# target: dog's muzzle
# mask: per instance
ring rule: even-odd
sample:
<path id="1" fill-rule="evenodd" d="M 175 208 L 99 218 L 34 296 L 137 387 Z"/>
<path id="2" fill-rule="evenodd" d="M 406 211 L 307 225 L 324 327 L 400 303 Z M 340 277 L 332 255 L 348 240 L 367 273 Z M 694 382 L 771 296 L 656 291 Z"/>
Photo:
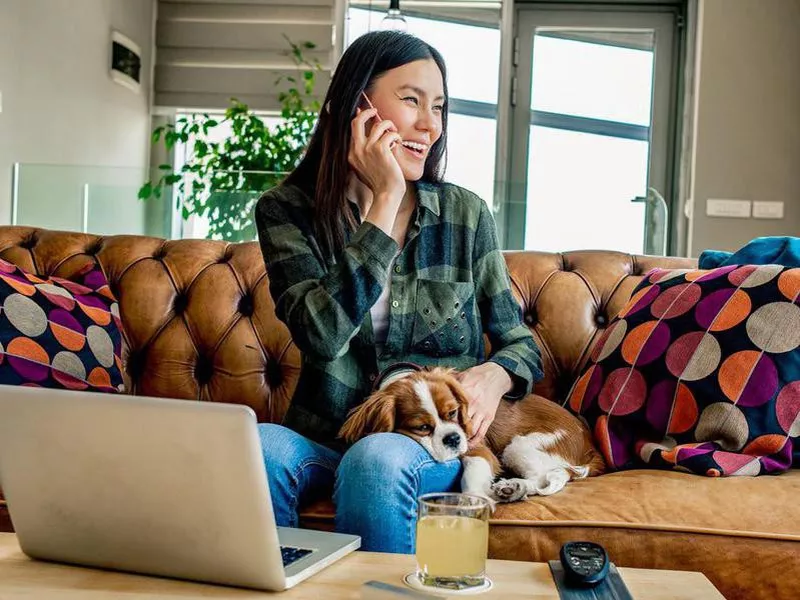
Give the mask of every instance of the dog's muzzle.
<path id="1" fill-rule="evenodd" d="M 461 435 L 457 432 L 454 431 L 449 433 L 442 438 L 442 442 L 444 446 L 450 449 L 458 450 L 459 446 L 461 442 Z"/>

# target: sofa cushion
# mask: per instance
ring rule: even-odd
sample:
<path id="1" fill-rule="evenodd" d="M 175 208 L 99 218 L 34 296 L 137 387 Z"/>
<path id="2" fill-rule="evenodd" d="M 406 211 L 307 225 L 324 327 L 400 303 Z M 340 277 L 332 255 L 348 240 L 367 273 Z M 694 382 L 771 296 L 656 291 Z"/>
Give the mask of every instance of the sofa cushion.
<path id="1" fill-rule="evenodd" d="M 796 465 L 800 462 L 800 269 L 773 265 L 732 265 L 708 271 L 655 269 L 643 281 L 593 350 L 591 363 L 574 386 L 568 399 L 569 408 L 587 420 L 610 467 L 620 469 L 648 465 L 710 475 L 754 475 L 784 471 L 791 466 L 794 447 Z"/>
<path id="2" fill-rule="evenodd" d="M 556 560 L 562 543 L 579 539 L 594 541 L 603 545 L 616 565 L 657 569 L 690 570 L 703 572 L 728 599 L 767 599 L 792 597 L 800 577 L 800 562 L 796 555 L 800 534 L 800 471 L 794 470 L 772 477 L 705 478 L 685 473 L 639 469 L 611 473 L 569 483 L 563 491 L 555 495 L 531 497 L 525 501 L 499 505 L 490 521 L 489 554 L 492 558 L 534 561 Z M 329 501 L 320 501 L 301 509 L 301 526 L 329 530 L 333 528 L 333 504 Z M 758 563 L 759 569 L 746 568 Z"/>
<path id="3" fill-rule="evenodd" d="M 0 259 L 0 384 L 22 385 L 108 392 L 120 392 L 123 384 L 120 357 L 122 342 L 117 304 L 100 267 L 90 263 L 76 276 L 75 281 L 53 277 L 45 279 L 26 272 L 13 264 Z"/>
<path id="4" fill-rule="evenodd" d="M 800 471 L 793 470 L 777 476 L 753 478 L 706 478 L 684 473 L 652 470 L 630 470 L 572 482 L 559 494 L 500 506 L 491 519 L 489 551 L 491 557 L 521 560 L 556 560 L 561 545 L 569 540 L 584 539 L 603 544 L 616 565 L 658 569 L 690 570 L 703 572 L 728 599 L 765 599 L 794 597 L 800 577 L 800 562 L 797 558 L 797 544 L 800 540 L 800 505 L 796 500 L 800 492 Z M 757 570 L 747 567 L 758 564 Z"/>

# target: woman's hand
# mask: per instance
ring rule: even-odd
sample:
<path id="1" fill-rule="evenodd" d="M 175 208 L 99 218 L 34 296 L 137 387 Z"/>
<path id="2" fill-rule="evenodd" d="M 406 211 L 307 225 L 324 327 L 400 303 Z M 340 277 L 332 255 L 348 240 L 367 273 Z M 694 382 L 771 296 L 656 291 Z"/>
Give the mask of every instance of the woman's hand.
<path id="1" fill-rule="evenodd" d="M 488 429 L 495 417 L 502 396 L 510 391 L 513 383 L 510 376 L 502 366 L 492 362 L 486 362 L 456 374 L 469 400 L 469 407 L 468 411 L 472 424 L 472 436 L 469 441 L 469 448 L 475 447 L 482 442 Z"/>
<path id="2" fill-rule="evenodd" d="M 378 116 L 377 109 L 372 108 L 360 111 L 351 123 L 352 137 L 347 160 L 357 176 L 373 193 L 373 201 L 395 200 L 398 206 L 406 190 L 406 183 L 401 169 L 393 153 L 393 148 L 400 145 L 401 139 L 394 124 L 387 120 L 379 121 L 367 134 L 367 123 Z"/>

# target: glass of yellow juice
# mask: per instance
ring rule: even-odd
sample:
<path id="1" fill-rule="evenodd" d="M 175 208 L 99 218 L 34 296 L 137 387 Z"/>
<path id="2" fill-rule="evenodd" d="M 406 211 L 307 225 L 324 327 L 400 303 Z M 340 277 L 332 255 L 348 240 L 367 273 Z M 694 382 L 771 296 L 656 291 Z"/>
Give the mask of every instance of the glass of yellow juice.
<path id="1" fill-rule="evenodd" d="M 479 496 L 459 493 L 434 493 L 419 497 L 416 536 L 416 575 L 420 583 L 425 586 L 458 590 L 482 586 L 487 582 L 485 572 L 488 544 L 488 521 L 490 513 L 488 502 Z"/>

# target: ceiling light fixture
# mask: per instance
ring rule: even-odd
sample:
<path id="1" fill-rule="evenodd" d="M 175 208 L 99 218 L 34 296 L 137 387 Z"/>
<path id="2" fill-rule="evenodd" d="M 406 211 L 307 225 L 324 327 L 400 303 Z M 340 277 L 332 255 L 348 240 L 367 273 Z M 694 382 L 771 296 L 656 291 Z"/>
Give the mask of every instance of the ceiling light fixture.
<path id="1" fill-rule="evenodd" d="M 388 30 L 392 30 L 407 31 L 408 27 L 407 23 L 400 10 L 399 0 L 390 0 L 389 8 L 386 15 L 381 22 L 381 29 Z"/>

